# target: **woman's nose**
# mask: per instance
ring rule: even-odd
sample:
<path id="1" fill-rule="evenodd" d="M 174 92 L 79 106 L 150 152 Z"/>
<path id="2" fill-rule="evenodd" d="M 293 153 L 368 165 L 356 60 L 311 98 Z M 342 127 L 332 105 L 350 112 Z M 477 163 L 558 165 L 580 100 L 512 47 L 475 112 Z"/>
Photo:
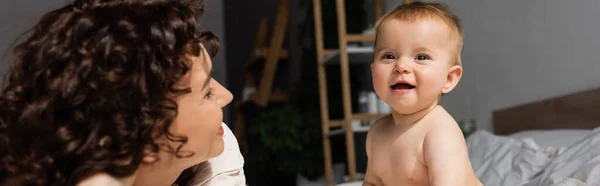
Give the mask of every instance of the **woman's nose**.
<path id="1" fill-rule="evenodd" d="M 232 101 L 233 97 L 232 93 L 227 89 L 224 87 L 219 83 L 215 81 L 218 87 L 218 92 L 219 100 L 218 100 L 221 107 L 224 107 L 228 105 Z"/>

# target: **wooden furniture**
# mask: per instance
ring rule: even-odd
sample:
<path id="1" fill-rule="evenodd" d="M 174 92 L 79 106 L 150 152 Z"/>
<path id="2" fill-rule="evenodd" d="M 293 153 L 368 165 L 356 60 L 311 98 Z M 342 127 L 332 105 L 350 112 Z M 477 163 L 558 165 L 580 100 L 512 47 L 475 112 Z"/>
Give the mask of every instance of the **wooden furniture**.
<path id="1" fill-rule="evenodd" d="M 247 150 L 245 135 L 245 123 L 241 107 L 246 101 L 251 101 L 262 107 L 267 106 L 269 102 L 283 102 L 288 100 L 288 94 L 285 92 L 272 92 L 272 85 L 276 70 L 277 64 L 279 60 L 288 58 L 288 51 L 282 48 L 288 22 L 288 14 L 289 0 L 280 0 L 275 23 L 272 29 L 270 41 L 269 45 L 266 45 L 268 24 L 266 16 L 261 17 L 258 28 L 254 48 L 250 60 L 244 66 L 244 92 L 250 90 L 250 95 L 246 98 L 242 98 L 240 102 L 236 102 L 234 107 L 235 111 L 234 132 L 240 147 L 243 154 L 246 154 Z M 256 80 L 250 67 L 257 63 L 259 58 L 264 58 L 265 62 L 260 81 Z"/>
<path id="2" fill-rule="evenodd" d="M 276 69 L 277 62 L 279 61 L 281 54 L 283 54 L 282 49 L 284 39 L 287 27 L 288 19 L 288 14 L 289 0 L 280 0 L 280 3 L 276 19 L 275 25 L 273 29 L 272 35 L 273 35 L 269 45 L 268 52 L 264 54 L 266 57 L 266 61 L 262 76 L 256 96 L 253 100 L 260 106 L 266 106 L 270 98 L 272 89 L 272 84 L 274 76 Z M 287 51 L 285 55 L 287 58 Z"/>
<path id="3" fill-rule="evenodd" d="M 333 180 L 332 167 L 331 147 L 329 136 L 337 134 L 344 133 L 345 135 L 347 154 L 347 164 L 350 181 L 356 181 L 356 163 L 354 137 L 354 132 L 356 132 L 352 127 L 351 120 L 372 120 L 380 118 L 387 114 L 375 114 L 353 113 L 351 99 L 349 65 L 351 63 L 360 63 L 367 64 L 371 62 L 373 54 L 372 46 L 362 47 L 348 47 L 348 42 L 365 42 L 374 41 L 375 35 L 351 34 L 347 34 L 346 27 L 345 0 L 336 0 L 337 29 L 339 42 L 337 49 L 325 49 L 324 45 L 322 15 L 321 0 L 313 0 L 313 10 L 318 69 L 318 73 L 320 96 L 320 104 L 323 140 L 325 175 L 327 185 L 331 185 Z M 331 120 L 329 117 L 329 109 L 328 102 L 325 65 L 340 65 L 341 75 L 341 82 L 344 118 L 341 120 Z M 382 15 L 382 11 L 381 0 L 374 0 L 376 18 L 379 19 Z M 404 0 L 405 4 L 410 0 Z"/>
<path id="4" fill-rule="evenodd" d="M 527 130 L 543 130 L 566 129 L 592 129 L 600 126 L 600 88 L 585 91 L 529 103 L 513 107 L 501 109 L 493 112 L 493 121 L 494 133 L 501 135 L 508 135 L 517 132 Z"/>

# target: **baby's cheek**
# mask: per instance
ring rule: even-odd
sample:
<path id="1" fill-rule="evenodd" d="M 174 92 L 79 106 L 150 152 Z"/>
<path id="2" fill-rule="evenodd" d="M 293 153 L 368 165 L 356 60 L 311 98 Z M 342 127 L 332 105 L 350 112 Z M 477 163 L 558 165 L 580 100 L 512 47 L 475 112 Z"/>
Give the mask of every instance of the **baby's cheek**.
<path id="1" fill-rule="evenodd" d="M 448 72 L 441 69 L 432 69 L 425 72 L 427 73 L 423 74 L 427 77 L 424 77 L 429 80 L 427 81 L 438 82 L 446 81 L 447 73 Z"/>
<path id="2" fill-rule="evenodd" d="M 379 76 L 375 76 L 377 77 L 373 77 L 373 83 L 374 87 L 376 90 L 379 89 L 383 89 L 388 87 L 388 85 L 387 78 Z"/>
<path id="3" fill-rule="evenodd" d="M 373 79 L 374 83 L 387 83 L 387 79 L 389 78 L 389 74 L 385 72 L 382 70 L 375 69 L 372 73 L 373 75 Z"/>

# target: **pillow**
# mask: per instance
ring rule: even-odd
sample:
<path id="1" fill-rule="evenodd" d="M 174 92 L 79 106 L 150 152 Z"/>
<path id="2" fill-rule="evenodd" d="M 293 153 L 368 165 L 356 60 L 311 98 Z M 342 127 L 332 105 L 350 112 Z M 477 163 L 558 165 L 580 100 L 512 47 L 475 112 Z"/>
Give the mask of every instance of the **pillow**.
<path id="1" fill-rule="evenodd" d="M 498 136 L 485 131 L 481 130 L 472 134 L 467 140 L 467 146 L 471 163 L 476 175 L 484 185 L 507 186 L 520 186 L 525 184 L 538 173 L 542 171 L 545 166 L 549 163 L 550 157 L 542 150 L 537 145 L 534 140 L 528 139 L 519 140 L 504 136 Z"/>
<path id="2" fill-rule="evenodd" d="M 518 132 L 509 136 L 516 139 L 522 139 L 531 138 L 543 149 L 550 147 L 560 148 L 563 147 L 567 147 L 579 141 L 588 135 L 592 133 L 592 130 L 567 129 L 563 129 L 559 130 L 530 130 Z"/>

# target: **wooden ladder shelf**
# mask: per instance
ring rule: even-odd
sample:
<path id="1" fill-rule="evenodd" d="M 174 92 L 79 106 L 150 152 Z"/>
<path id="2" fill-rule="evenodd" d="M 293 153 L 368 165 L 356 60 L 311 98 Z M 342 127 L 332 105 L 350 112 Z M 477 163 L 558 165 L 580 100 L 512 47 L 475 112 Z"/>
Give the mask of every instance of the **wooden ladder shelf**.
<path id="1" fill-rule="evenodd" d="M 388 114 L 375 114 L 353 113 L 352 110 L 349 67 L 349 63 L 370 63 L 373 56 L 372 47 L 348 47 L 348 42 L 358 42 L 375 41 L 375 35 L 357 34 L 347 34 L 346 27 L 345 0 L 336 0 L 337 29 L 339 42 L 337 49 L 324 49 L 324 43 L 321 0 L 313 0 L 313 11 L 317 57 L 321 116 L 325 175 L 327 185 L 332 185 L 333 177 L 330 136 L 336 133 L 341 133 L 345 134 L 346 148 L 347 152 L 347 165 L 350 181 L 356 181 L 356 164 L 354 134 L 355 131 L 352 126 L 352 120 L 372 120 L 380 118 Z M 327 80 L 325 65 L 339 65 L 341 72 L 341 84 L 343 104 L 343 112 L 344 118 L 341 120 L 331 120 L 329 117 L 329 110 L 327 89 L 332 87 L 328 87 L 326 82 Z M 375 16 L 377 20 L 383 15 L 381 3 L 381 0 L 373 0 L 375 8 Z M 339 128 L 341 125 L 342 129 L 331 130 L 333 128 Z M 410 3 L 410 0 L 404 0 L 404 3 Z"/>

